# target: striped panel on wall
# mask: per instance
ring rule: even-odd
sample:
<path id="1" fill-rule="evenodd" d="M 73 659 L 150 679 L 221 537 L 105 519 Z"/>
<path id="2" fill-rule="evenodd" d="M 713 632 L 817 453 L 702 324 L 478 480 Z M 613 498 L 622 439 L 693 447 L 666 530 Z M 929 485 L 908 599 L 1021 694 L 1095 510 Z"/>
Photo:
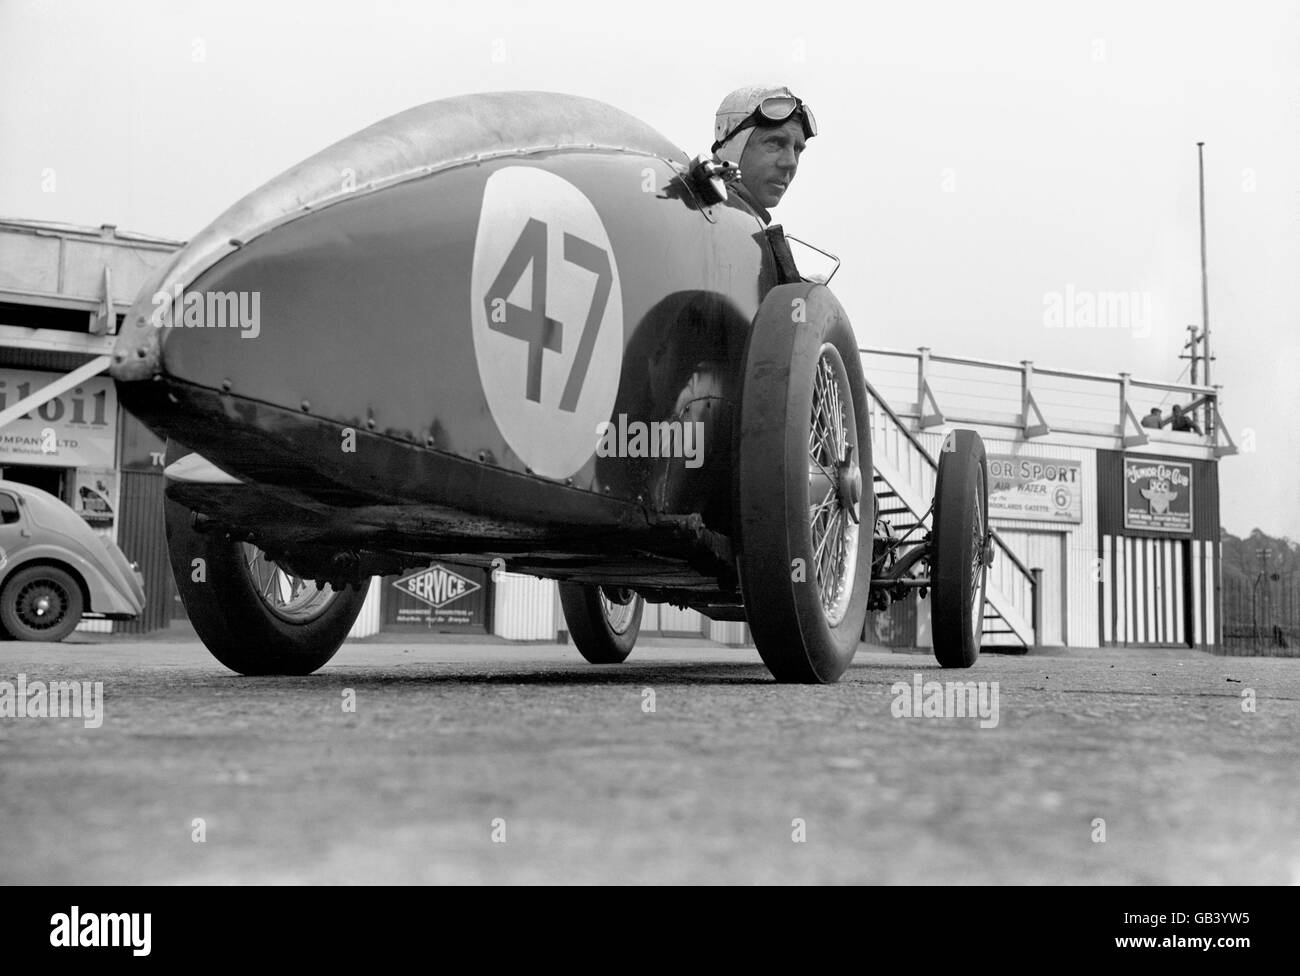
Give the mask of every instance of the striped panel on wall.
<path id="1" fill-rule="evenodd" d="M 1104 534 L 1099 577 L 1102 641 L 1107 644 L 1210 646 L 1217 642 L 1216 612 L 1216 545 L 1199 539 L 1136 538 Z"/>

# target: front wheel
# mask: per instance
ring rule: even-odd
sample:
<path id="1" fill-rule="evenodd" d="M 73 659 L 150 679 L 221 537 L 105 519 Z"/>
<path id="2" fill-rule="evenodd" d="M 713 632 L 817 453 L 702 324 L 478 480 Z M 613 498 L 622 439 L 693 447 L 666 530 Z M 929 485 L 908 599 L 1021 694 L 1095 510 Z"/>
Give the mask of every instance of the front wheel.
<path id="1" fill-rule="evenodd" d="M 367 586 L 339 591 L 299 577 L 268 559 L 253 545 L 227 538 L 219 531 L 199 533 L 192 527 L 190 510 L 170 499 L 165 502 L 168 546 L 175 581 L 191 623 L 208 650 L 225 666 L 243 675 L 306 675 L 318 670 L 336 654 L 356 619 L 366 598 Z"/>
<path id="2" fill-rule="evenodd" d="M 934 502 L 934 517 L 931 544 L 931 617 L 935 657 L 942 667 L 965 668 L 974 665 L 981 647 L 987 571 L 988 539 L 987 463 L 984 445 L 976 431 L 954 429 L 945 441 L 940 456 Z"/>
<path id="3" fill-rule="evenodd" d="M 874 497 L 870 491 L 873 470 L 864 378 L 856 338 L 842 307 L 826 287 L 806 284 L 778 286 L 769 292 L 755 318 L 747 344 L 736 455 L 738 569 L 745 612 L 759 654 L 778 682 L 833 683 L 844 673 L 855 653 L 864 627 L 870 582 Z"/>
<path id="4" fill-rule="evenodd" d="M 565 618 L 576 647 L 588 662 L 596 664 L 620 664 L 629 656 L 638 636 L 644 608 L 644 598 L 626 589 L 565 582 L 558 585 L 559 595 Z"/>

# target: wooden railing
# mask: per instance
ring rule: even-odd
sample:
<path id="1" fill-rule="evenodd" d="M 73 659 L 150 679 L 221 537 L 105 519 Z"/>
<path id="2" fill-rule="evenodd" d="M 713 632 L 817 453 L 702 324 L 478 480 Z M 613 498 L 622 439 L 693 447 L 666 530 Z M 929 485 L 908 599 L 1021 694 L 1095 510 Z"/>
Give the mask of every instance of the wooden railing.
<path id="1" fill-rule="evenodd" d="M 920 430 L 945 424 L 964 424 L 1011 428 L 1027 440 L 1057 432 L 1105 439 L 1116 449 L 1136 447 L 1153 442 L 1203 450 L 1208 459 L 1238 452 L 1221 415 L 1221 387 L 1133 379 L 1127 372 L 1110 375 L 1034 366 L 1029 360 L 1017 364 L 932 354 L 927 346 L 910 351 L 870 347 L 862 349 L 865 370 L 884 400 L 894 404 L 898 415 L 915 421 Z M 1172 406 L 1179 405 L 1198 423 L 1201 434 L 1171 430 Z M 1153 407 L 1161 410 L 1161 427 L 1146 427 L 1141 423 Z"/>

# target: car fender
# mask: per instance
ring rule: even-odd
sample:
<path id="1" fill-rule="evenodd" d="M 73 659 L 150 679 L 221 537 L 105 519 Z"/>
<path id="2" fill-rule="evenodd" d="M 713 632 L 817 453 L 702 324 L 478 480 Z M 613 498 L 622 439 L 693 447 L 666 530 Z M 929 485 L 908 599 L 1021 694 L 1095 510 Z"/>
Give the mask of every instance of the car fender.
<path id="1" fill-rule="evenodd" d="M 87 601 L 85 613 L 138 615 L 143 609 L 143 601 L 137 598 L 127 580 L 114 578 L 117 574 L 105 573 L 83 556 L 66 548 L 47 544 L 42 544 L 23 549 L 19 558 L 5 565 L 3 577 L 0 581 L 1 590 L 15 572 L 37 563 L 55 563 L 69 568 L 80 578 Z"/>

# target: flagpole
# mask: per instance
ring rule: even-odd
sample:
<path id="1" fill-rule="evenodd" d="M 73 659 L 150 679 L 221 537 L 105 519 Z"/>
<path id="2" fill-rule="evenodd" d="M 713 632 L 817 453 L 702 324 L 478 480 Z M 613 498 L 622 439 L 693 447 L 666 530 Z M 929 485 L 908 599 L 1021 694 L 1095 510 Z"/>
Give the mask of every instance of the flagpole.
<path id="1" fill-rule="evenodd" d="M 1211 369 L 1210 326 L 1208 304 L 1208 288 L 1204 175 L 1203 152 L 1204 142 L 1198 142 L 1198 169 L 1200 224 L 1201 287 L 1202 295 L 1202 317 L 1201 348 L 1204 365 L 1204 386 L 1212 386 Z M 1214 414 L 1217 410 L 1217 403 L 1215 409 L 1206 411 L 1206 434 L 1212 433 Z"/>

